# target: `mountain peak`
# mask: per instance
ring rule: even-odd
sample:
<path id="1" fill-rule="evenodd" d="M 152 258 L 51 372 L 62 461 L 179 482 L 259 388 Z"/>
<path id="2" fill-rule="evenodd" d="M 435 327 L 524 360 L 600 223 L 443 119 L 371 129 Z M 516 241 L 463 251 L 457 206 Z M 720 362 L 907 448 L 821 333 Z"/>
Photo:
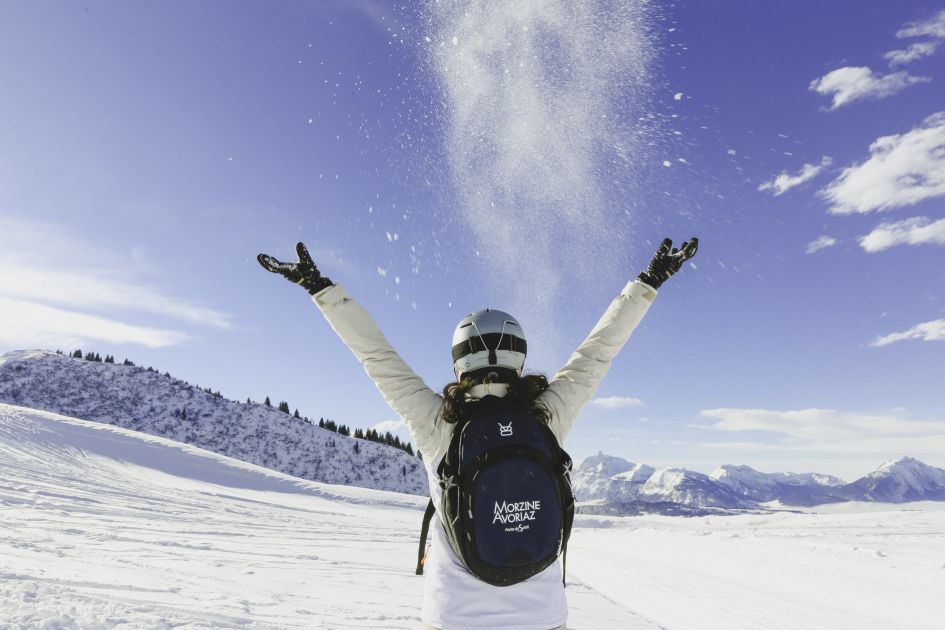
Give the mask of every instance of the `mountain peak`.
<path id="1" fill-rule="evenodd" d="M 927 467 L 928 465 L 921 461 L 915 458 L 907 456 L 904 456 L 897 459 L 888 461 L 881 465 L 878 470 L 888 470 L 897 467 Z"/>
<path id="2" fill-rule="evenodd" d="M 608 455 L 602 452 L 584 459 L 579 468 L 580 469 L 588 472 L 592 471 L 599 476 L 610 477 L 631 470 L 637 465 L 625 459 L 619 457 Z"/>
<path id="3" fill-rule="evenodd" d="M 902 457 L 886 462 L 874 471 L 847 486 L 845 493 L 850 499 L 859 500 L 891 502 L 895 503 L 919 500 L 945 500 L 945 470 L 931 466 L 911 457 Z"/>

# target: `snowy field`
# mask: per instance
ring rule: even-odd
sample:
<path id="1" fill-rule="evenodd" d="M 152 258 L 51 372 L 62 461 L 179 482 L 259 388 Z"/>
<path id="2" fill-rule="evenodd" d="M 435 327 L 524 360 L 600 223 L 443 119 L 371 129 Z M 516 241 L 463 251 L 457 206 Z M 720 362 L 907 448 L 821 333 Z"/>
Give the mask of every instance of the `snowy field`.
<path id="1" fill-rule="evenodd" d="M 187 446 L 113 427 L 0 404 L 0 628 L 418 628 L 423 578 L 413 575 L 418 527 L 425 500 L 413 496 L 307 482 Z M 819 509 L 817 514 L 788 513 L 700 518 L 656 517 L 579 517 L 568 559 L 570 628 L 941 628 L 945 610 L 945 504 L 925 503 L 900 505 L 845 505 Z"/>

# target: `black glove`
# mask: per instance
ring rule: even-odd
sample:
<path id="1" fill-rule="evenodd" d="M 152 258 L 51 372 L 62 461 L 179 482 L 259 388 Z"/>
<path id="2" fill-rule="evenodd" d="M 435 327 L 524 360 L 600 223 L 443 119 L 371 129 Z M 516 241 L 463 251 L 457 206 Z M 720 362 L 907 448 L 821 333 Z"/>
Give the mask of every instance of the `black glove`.
<path id="1" fill-rule="evenodd" d="M 297 263 L 284 263 L 262 253 L 257 256 L 259 263 L 268 271 L 280 274 L 290 281 L 300 285 L 313 295 L 334 283 L 320 273 L 303 243 L 299 242 L 296 247 L 299 260 Z"/>
<path id="2" fill-rule="evenodd" d="M 684 263 L 695 255 L 698 247 L 698 239 L 694 237 L 690 240 L 684 242 L 678 249 L 672 247 L 672 240 L 668 238 L 664 239 L 653 258 L 645 270 L 639 274 L 638 278 L 655 289 L 659 288 L 664 281 L 679 271 Z"/>

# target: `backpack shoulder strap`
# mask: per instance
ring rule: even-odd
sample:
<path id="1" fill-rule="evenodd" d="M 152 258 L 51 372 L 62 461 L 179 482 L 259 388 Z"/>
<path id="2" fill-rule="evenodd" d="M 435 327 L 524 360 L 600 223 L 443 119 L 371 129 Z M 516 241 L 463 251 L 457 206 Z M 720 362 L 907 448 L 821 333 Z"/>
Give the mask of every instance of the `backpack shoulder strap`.
<path id="1" fill-rule="evenodd" d="M 428 534 L 429 526 L 436 508 L 431 498 L 424 513 L 422 524 L 416 570 L 416 575 L 423 575 L 426 549 L 426 542 Z"/>

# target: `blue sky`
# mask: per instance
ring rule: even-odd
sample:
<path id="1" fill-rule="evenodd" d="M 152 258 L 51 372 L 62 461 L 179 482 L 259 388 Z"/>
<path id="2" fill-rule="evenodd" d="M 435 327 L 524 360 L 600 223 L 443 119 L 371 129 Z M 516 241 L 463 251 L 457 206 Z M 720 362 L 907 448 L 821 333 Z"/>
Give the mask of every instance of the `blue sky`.
<path id="1" fill-rule="evenodd" d="M 820 471 L 852 478 L 903 454 L 945 467 L 945 255 L 945 6 L 940 2 L 755 3 L 747 0 L 663 3 L 538 2 L 502 8 L 428 3 L 407 9 L 383 1 L 332 2 L 4 3 L 0 14 L 0 351 L 37 347 L 90 350 L 131 358 L 235 398 L 286 400 L 304 414 L 365 427 L 396 418 L 302 292 L 257 267 L 258 251 L 289 259 L 297 239 L 306 241 L 323 270 L 366 304 L 405 359 L 437 390 L 451 378 L 448 343 L 460 317 L 485 305 L 508 310 L 520 318 L 530 341 L 529 368 L 553 374 L 617 292 L 644 266 L 661 238 L 700 236 L 700 254 L 664 290 L 584 413 L 567 446 L 578 459 L 601 450 L 654 465 L 682 465 L 707 472 L 721 463 L 746 463 L 762 470 Z"/>

